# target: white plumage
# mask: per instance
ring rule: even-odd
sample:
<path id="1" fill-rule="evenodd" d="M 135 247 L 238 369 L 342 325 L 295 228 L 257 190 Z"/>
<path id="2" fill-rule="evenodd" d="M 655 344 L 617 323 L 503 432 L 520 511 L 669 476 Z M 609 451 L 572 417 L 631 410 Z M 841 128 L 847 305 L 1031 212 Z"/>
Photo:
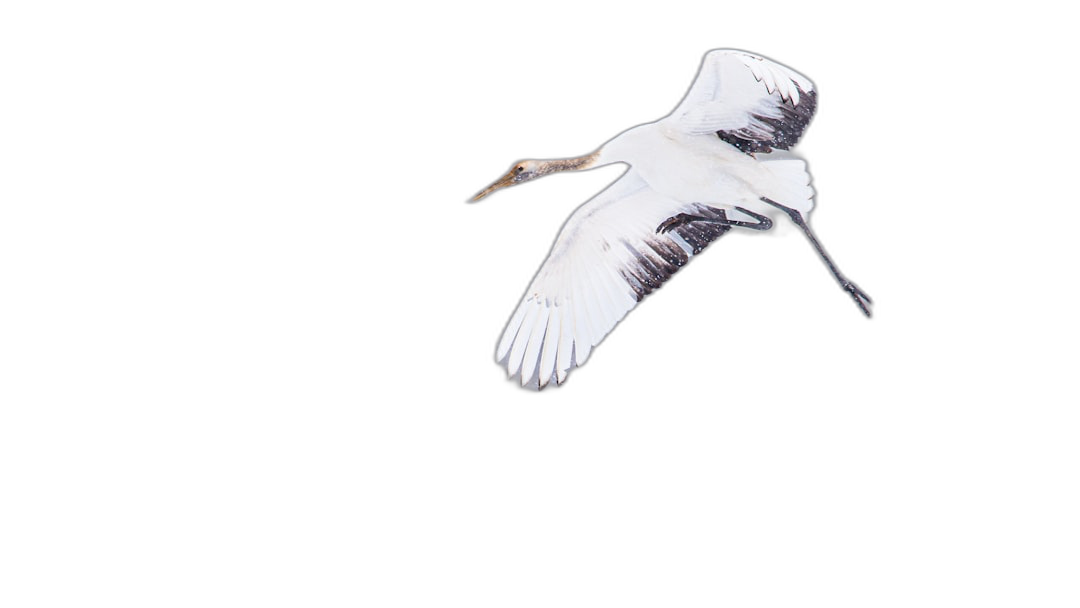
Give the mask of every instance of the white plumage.
<path id="1" fill-rule="evenodd" d="M 779 107 L 789 101 L 794 108 L 802 102 L 800 90 L 812 94 L 813 86 L 809 79 L 783 66 L 760 57 L 736 51 L 716 50 L 706 54 L 701 71 L 685 98 L 669 117 L 678 122 L 685 131 L 697 133 L 712 133 L 722 130 L 735 130 L 752 126 L 755 122 L 753 115 L 777 116 L 780 112 Z"/>
<path id="2" fill-rule="evenodd" d="M 812 81 L 790 69 L 756 55 L 734 50 L 714 50 L 706 54 L 694 83 L 676 109 L 663 119 L 624 131 L 592 154 L 570 159 L 519 162 L 505 175 L 475 197 L 474 201 L 496 190 L 559 171 L 580 170 L 613 163 L 626 163 L 630 168 L 608 187 L 577 209 L 566 223 L 507 326 L 497 347 L 496 357 L 521 384 L 544 388 L 552 379 L 561 384 L 573 366 L 583 364 L 593 349 L 646 294 L 657 288 L 694 255 L 734 226 L 768 230 L 775 211 L 782 210 L 804 229 L 837 278 L 868 316 L 869 298 L 838 273 L 802 219 L 813 207 L 813 193 L 804 161 L 757 156 L 795 145 L 810 120 L 817 101 Z"/>

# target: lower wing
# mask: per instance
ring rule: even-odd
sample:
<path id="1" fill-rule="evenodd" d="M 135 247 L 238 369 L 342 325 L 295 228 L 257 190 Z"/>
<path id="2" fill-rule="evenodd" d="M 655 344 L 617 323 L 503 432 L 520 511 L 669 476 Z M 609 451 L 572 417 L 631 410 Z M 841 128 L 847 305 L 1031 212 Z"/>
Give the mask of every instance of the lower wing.
<path id="1" fill-rule="evenodd" d="M 727 226 L 706 223 L 684 224 L 662 235 L 655 231 L 663 221 L 681 213 L 715 217 L 704 204 L 675 201 L 652 190 L 632 169 L 574 212 L 563 227 L 549 255 L 532 282 L 506 328 L 497 349 L 496 359 L 505 363 L 511 377 L 519 373 L 522 387 L 534 382 L 541 389 L 553 379 L 561 385 L 573 366 L 584 364 L 591 351 L 638 302 L 669 279 L 695 254 L 728 230 Z"/>

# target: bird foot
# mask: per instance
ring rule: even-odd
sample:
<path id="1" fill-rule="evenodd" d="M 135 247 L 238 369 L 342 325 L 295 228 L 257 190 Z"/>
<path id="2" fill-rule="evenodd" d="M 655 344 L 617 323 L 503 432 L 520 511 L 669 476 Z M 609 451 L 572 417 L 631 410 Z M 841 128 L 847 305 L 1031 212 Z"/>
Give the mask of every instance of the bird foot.
<path id="1" fill-rule="evenodd" d="M 656 228 L 656 234 L 664 234 L 680 226 L 702 219 L 703 218 L 683 213 L 677 215 L 667 219 Z"/>
<path id="2" fill-rule="evenodd" d="M 854 283 L 846 279 L 841 282 L 841 287 L 850 294 L 857 305 L 868 318 L 872 316 L 870 311 L 868 305 L 872 304 L 872 299 Z"/>

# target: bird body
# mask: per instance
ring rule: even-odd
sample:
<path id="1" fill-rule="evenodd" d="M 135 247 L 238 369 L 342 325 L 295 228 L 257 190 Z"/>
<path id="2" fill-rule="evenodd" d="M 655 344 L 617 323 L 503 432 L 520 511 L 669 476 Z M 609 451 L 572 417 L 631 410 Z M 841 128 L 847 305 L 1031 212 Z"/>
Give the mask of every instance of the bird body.
<path id="1" fill-rule="evenodd" d="M 816 105 L 816 93 L 808 78 L 778 64 L 743 51 L 717 50 L 707 52 L 695 82 L 677 108 L 666 118 L 625 130 L 591 154 L 567 159 L 522 161 L 472 200 L 479 200 L 493 191 L 557 172 L 582 170 L 618 162 L 630 167 L 613 183 L 573 212 L 507 326 L 496 350 L 496 360 L 505 361 L 509 375 L 519 375 L 521 384 L 542 388 L 552 380 L 562 384 L 571 368 L 585 362 L 594 346 L 646 295 L 663 284 L 693 256 L 733 227 L 768 230 L 779 210 L 801 226 L 840 283 L 867 315 L 869 298 L 838 272 L 804 221 L 814 205 L 805 161 L 769 153 L 794 145 L 810 121 Z"/>
<path id="2" fill-rule="evenodd" d="M 755 208 L 769 214 L 778 210 L 760 202 L 760 197 L 765 196 L 805 211 L 812 209 L 812 191 L 806 188 L 810 176 L 793 176 L 779 167 L 795 162 L 804 171 L 802 161 L 780 160 L 761 160 L 743 153 L 713 135 L 692 134 L 681 131 L 665 120 L 632 128 L 618 135 L 601 148 L 597 165 L 620 162 L 626 163 L 656 192 L 676 200 Z"/>

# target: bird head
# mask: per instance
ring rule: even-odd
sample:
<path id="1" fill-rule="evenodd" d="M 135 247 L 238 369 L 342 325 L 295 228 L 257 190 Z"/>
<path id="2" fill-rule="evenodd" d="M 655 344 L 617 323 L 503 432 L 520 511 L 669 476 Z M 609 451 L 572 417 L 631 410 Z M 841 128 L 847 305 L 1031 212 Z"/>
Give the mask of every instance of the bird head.
<path id="1" fill-rule="evenodd" d="M 545 174 L 541 161 L 533 160 L 524 160 L 515 163 L 508 173 L 501 177 L 475 196 L 471 201 L 475 202 L 499 189 L 520 184 Z"/>

